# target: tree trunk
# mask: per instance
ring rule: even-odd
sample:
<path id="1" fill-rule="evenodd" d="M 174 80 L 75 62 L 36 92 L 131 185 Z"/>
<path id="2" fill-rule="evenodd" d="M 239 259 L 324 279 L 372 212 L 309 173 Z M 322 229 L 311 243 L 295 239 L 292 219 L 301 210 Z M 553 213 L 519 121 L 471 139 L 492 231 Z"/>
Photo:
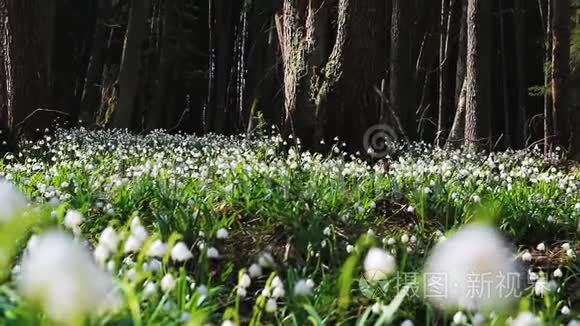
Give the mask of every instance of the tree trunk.
<path id="1" fill-rule="evenodd" d="M 547 0 L 545 13 L 543 21 L 545 29 L 544 39 L 545 43 L 544 48 L 544 82 L 543 89 L 544 97 L 543 95 L 544 133 L 544 152 L 547 153 L 553 150 L 554 132 L 553 125 L 554 123 L 551 111 L 551 95 L 550 82 L 551 74 L 550 59 L 552 27 L 552 0 Z M 543 11 L 543 5 L 541 0 L 538 0 L 538 5 L 540 10 Z"/>
<path id="2" fill-rule="evenodd" d="M 456 147 L 460 146 L 463 142 L 465 137 L 465 122 L 466 120 L 465 115 L 466 103 L 467 89 L 467 85 L 464 80 L 461 84 L 461 91 L 458 97 L 458 102 L 454 120 L 446 145 L 448 147 Z"/>
<path id="3" fill-rule="evenodd" d="M 466 109 L 465 144 L 468 148 L 477 149 L 490 144 L 490 111 L 491 107 L 490 98 L 491 76 L 490 78 L 491 66 L 490 62 L 491 46 L 491 1 L 487 0 L 469 0 L 467 18 L 468 31 L 467 54 L 467 69 L 466 82 L 467 86 Z"/>
<path id="4" fill-rule="evenodd" d="M 119 92 L 118 99 L 113 116 L 112 127 L 117 128 L 131 128 L 132 124 L 135 103 L 139 82 L 139 78 L 141 67 L 141 59 L 143 43 L 147 36 L 147 21 L 149 14 L 149 10 L 150 0 L 132 0 L 128 23 L 123 50 L 118 80 Z"/>
<path id="5" fill-rule="evenodd" d="M 438 108 L 438 123 L 437 128 L 436 143 L 439 147 L 443 145 L 447 136 L 447 122 L 450 104 L 449 101 L 449 76 L 450 48 L 452 16 L 455 0 L 441 0 L 440 30 L 439 57 L 440 62 L 439 73 Z"/>
<path id="6" fill-rule="evenodd" d="M 516 131 L 514 139 L 517 148 L 525 148 L 527 144 L 528 135 L 526 99 L 527 99 L 527 86 L 525 69 L 526 45 L 525 46 L 526 29 L 525 10 L 523 0 L 515 0 L 514 4 L 515 26 L 515 43 L 516 71 L 517 69 L 516 78 L 517 107 L 516 116 Z"/>
<path id="7" fill-rule="evenodd" d="M 3 123 L 12 135 L 14 139 L 22 133 L 28 133 L 28 131 L 47 126 L 49 121 L 37 119 L 24 123 L 35 110 L 46 107 L 49 103 L 50 71 L 49 65 L 51 56 L 51 48 L 45 38 L 53 39 L 46 31 L 53 31 L 52 20 L 47 18 L 46 14 L 54 5 L 54 1 L 44 0 L 25 1 L 17 0 L 0 0 L 1 35 L 2 57 L 4 87 L 2 91 L 5 110 Z"/>
<path id="8" fill-rule="evenodd" d="M 412 25 L 411 16 L 411 2 L 407 0 L 393 0 L 391 27 L 390 69 L 390 104 L 400 119 L 406 132 L 411 139 L 415 139 L 417 134 L 415 111 L 411 103 L 411 97 L 413 84 L 412 79 L 410 55 L 410 30 Z"/>
<path id="9" fill-rule="evenodd" d="M 570 133 L 569 90 L 570 68 L 570 16 L 571 12 L 569 0 L 555 0 L 553 4 L 552 35 L 552 113 L 554 136 L 554 143 L 568 149 Z"/>
<path id="10" fill-rule="evenodd" d="M 504 131 L 503 138 L 505 148 L 512 148 L 512 135 L 510 123 L 511 118 L 510 113 L 510 102 L 509 98 L 510 94 L 508 88 L 508 80 L 507 73 L 508 75 L 507 59 L 509 55 L 506 50 L 505 37 L 505 32 L 503 6 L 503 1 L 499 0 L 499 12 L 498 16 L 499 24 L 499 36 L 500 50 L 501 72 L 502 94 L 502 105 L 504 114 L 503 125 L 504 123 L 503 130 Z M 518 62 L 524 58 L 518 58 Z"/>
<path id="11" fill-rule="evenodd" d="M 99 0 L 98 4 L 91 48 L 91 52 L 87 68 L 81 99 L 79 119 L 88 124 L 93 124 L 95 121 L 95 116 L 96 110 L 99 106 L 99 96 L 101 88 L 100 83 L 103 71 L 106 44 L 107 30 L 106 24 L 111 4 L 109 0 Z"/>

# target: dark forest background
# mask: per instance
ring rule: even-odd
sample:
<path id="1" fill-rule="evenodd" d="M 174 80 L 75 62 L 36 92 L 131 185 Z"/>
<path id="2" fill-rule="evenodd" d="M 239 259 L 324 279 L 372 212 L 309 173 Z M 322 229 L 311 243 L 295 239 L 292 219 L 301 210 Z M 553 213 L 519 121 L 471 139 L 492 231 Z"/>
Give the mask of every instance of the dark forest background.
<path id="1" fill-rule="evenodd" d="M 395 131 L 399 139 L 422 140 L 444 146 L 464 145 L 490 149 L 523 148 L 540 143 L 547 151 L 559 146 L 578 159 L 580 151 L 580 0 L 563 0 L 139 0 L 0 0 L 0 120 L 9 144 L 15 144 L 20 137 L 32 137 L 57 118 L 72 125 L 79 124 L 93 128 L 127 128 L 139 132 L 163 128 L 173 132 L 232 134 L 250 132 L 273 123 L 284 133 L 297 135 L 309 148 L 324 149 L 320 141 L 338 136 L 353 149 L 360 149 L 366 131 L 373 125 L 386 124 Z"/>

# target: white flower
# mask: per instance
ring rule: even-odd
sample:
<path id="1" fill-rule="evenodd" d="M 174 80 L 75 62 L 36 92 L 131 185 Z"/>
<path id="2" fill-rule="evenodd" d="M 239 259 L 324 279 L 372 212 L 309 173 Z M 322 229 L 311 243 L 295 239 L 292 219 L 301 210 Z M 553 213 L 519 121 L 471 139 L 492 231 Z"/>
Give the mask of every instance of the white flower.
<path id="1" fill-rule="evenodd" d="M 561 248 L 566 251 L 571 249 L 571 247 L 569 243 L 565 243 L 561 245 Z"/>
<path id="2" fill-rule="evenodd" d="M 239 286 L 245 288 L 246 288 L 250 287 L 251 283 L 251 279 L 249 275 L 245 273 L 240 277 L 239 284 Z"/>
<path id="3" fill-rule="evenodd" d="M 71 229 L 72 229 L 79 226 L 83 221 L 83 215 L 79 212 L 75 210 L 68 210 L 66 214 L 65 215 L 64 220 L 63 222 L 65 226 Z"/>
<path id="4" fill-rule="evenodd" d="M 481 313 L 477 313 L 472 317 L 472 321 L 471 322 L 473 326 L 483 326 L 485 323 L 485 318 Z"/>
<path id="5" fill-rule="evenodd" d="M 221 325 L 222 326 L 235 326 L 237 325 L 233 322 L 229 320 L 224 320 Z"/>
<path id="6" fill-rule="evenodd" d="M 347 253 L 352 253 L 354 250 L 354 246 L 349 244 L 349 245 L 346 246 L 346 249 Z"/>
<path id="7" fill-rule="evenodd" d="M 476 224 L 466 226 L 443 242 L 440 242 L 436 245 L 426 263 L 425 273 L 426 279 L 426 294 L 436 304 L 446 308 L 460 307 L 475 310 L 479 308 L 499 310 L 508 306 L 514 297 L 504 295 L 511 292 L 505 292 L 505 284 L 499 284 L 502 275 L 509 275 L 518 272 L 518 268 L 513 259 L 513 254 L 503 239 L 494 228 Z M 469 280 L 472 274 L 483 275 L 489 275 L 489 280 L 480 286 L 485 286 L 486 295 L 473 298 L 473 282 Z M 445 275 L 445 282 L 438 282 L 437 275 Z M 446 296 L 432 295 L 443 291 L 443 286 L 446 291 Z M 511 287 L 517 284 L 510 284 Z"/>
<path id="8" fill-rule="evenodd" d="M 2 180 L 0 183 L 0 222 L 4 222 L 8 221 L 19 211 L 25 208 L 28 202 L 26 198 L 15 185 L 8 181 Z"/>
<path id="9" fill-rule="evenodd" d="M 136 276 L 137 276 L 137 272 L 135 268 L 131 268 L 126 272 L 126 276 L 129 281 L 131 281 L 135 280 Z"/>
<path id="10" fill-rule="evenodd" d="M 568 326 L 580 326 L 580 321 L 574 319 L 570 321 L 567 325 Z"/>
<path id="11" fill-rule="evenodd" d="M 247 296 L 247 292 L 246 288 L 242 287 L 238 287 L 236 291 L 238 296 L 243 298 Z"/>
<path id="12" fill-rule="evenodd" d="M 143 292 L 144 296 L 148 297 L 157 293 L 157 285 L 153 282 L 147 282 L 147 283 L 144 287 Z"/>
<path id="13" fill-rule="evenodd" d="M 61 323 L 69 323 L 104 308 L 109 307 L 113 285 L 111 276 L 95 265 L 88 250 L 66 234 L 59 231 L 50 231 L 38 237 L 38 247 L 27 255 L 23 256 L 20 275 L 17 280 L 19 289 L 23 296 L 40 304 L 50 318 Z"/>
<path id="14" fill-rule="evenodd" d="M 563 275 L 563 273 L 561 269 L 560 268 L 556 268 L 558 269 L 554 270 L 553 274 L 554 278 L 561 278 Z"/>
<path id="15" fill-rule="evenodd" d="M 99 244 L 106 248 L 106 249 L 112 253 L 116 253 L 117 249 L 120 239 L 115 229 L 110 226 L 104 229 L 99 238 Z"/>
<path id="16" fill-rule="evenodd" d="M 532 313 L 530 312 L 523 312 L 518 315 L 516 319 L 515 319 L 511 322 L 511 326 L 541 326 L 541 319 Z"/>
<path id="17" fill-rule="evenodd" d="M 433 191 L 428 187 L 424 187 L 423 191 L 425 194 L 429 194 Z"/>
<path id="18" fill-rule="evenodd" d="M 414 213 L 415 212 L 415 208 L 413 206 L 409 205 L 408 204 L 406 211 L 410 213 Z"/>
<path id="19" fill-rule="evenodd" d="M 542 242 L 543 243 L 539 243 L 536 248 L 539 251 L 545 251 L 546 249 L 546 247 L 544 243 Z"/>
<path id="20" fill-rule="evenodd" d="M 388 239 L 387 242 L 388 245 L 392 245 L 396 244 L 396 240 L 395 239 L 391 237 L 391 238 Z"/>
<path id="21" fill-rule="evenodd" d="M 140 249 L 142 245 L 142 241 L 132 235 L 131 234 L 127 240 L 124 245 L 124 251 L 125 253 L 138 252 Z"/>
<path id="22" fill-rule="evenodd" d="M 308 280 L 298 280 L 294 288 L 294 294 L 297 296 L 308 296 L 312 295 L 313 286 L 313 282 L 308 282 Z"/>
<path id="23" fill-rule="evenodd" d="M 267 300 L 265 310 L 269 313 L 274 313 L 277 309 L 277 303 L 275 299 L 270 298 L 270 299 Z"/>
<path id="24" fill-rule="evenodd" d="M 570 308 L 567 306 L 563 306 L 561 309 L 561 313 L 564 315 L 569 315 L 571 312 Z"/>
<path id="25" fill-rule="evenodd" d="M 142 242 L 143 242 L 147 239 L 148 235 L 148 233 L 145 228 L 141 225 L 137 225 L 136 227 L 131 229 L 131 234 L 137 239 Z"/>
<path id="26" fill-rule="evenodd" d="M 546 294 L 547 293 L 552 292 L 557 288 L 557 284 L 553 281 L 547 282 L 545 279 L 541 278 L 539 279 L 538 279 L 534 285 L 534 294 L 537 296 L 542 296 Z"/>
<path id="27" fill-rule="evenodd" d="M 531 253 L 530 253 L 526 251 L 527 252 L 523 253 L 521 257 L 524 262 L 531 262 L 533 257 L 532 257 Z"/>
<path id="28" fill-rule="evenodd" d="M 530 282 L 534 282 L 538 280 L 539 278 L 538 274 L 534 272 L 531 272 L 531 270 L 528 274 Z"/>
<path id="29" fill-rule="evenodd" d="M 401 237 L 401 242 L 404 244 L 408 243 L 410 239 L 408 235 L 407 234 L 403 234 Z"/>
<path id="30" fill-rule="evenodd" d="M 577 255 L 575 255 L 575 251 L 573 249 L 569 249 L 567 250 L 566 251 L 566 255 L 571 258 L 573 258 Z"/>
<path id="31" fill-rule="evenodd" d="M 147 256 L 152 257 L 163 258 L 167 249 L 167 245 L 160 240 L 155 240 L 149 247 L 147 251 Z"/>
<path id="32" fill-rule="evenodd" d="M 260 256 L 258 260 L 259 265 L 265 268 L 269 268 L 274 266 L 276 264 L 275 263 L 274 259 L 271 254 L 267 252 L 263 252 Z"/>
<path id="33" fill-rule="evenodd" d="M 330 227 L 326 227 L 323 231 L 323 233 L 325 236 L 329 236 L 331 235 L 331 231 Z"/>
<path id="34" fill-rule="evenodd" d="M 401 326 L 414 326 L 414 323 L 410 320 L 408 319 L 404 321 L 401 324 Z"/>
<path id="35" fill-rule="evenodd" d="M 283 288 L 284 286 L 282 281 L 279 276 L 275 276 L 271 283 L 272 286 L 275 287 Z"/>
<path id="36" fill-rule="evenodd" d="M 103 246 L 104 245 L 99 244 L 94 250 L 93 254 L 95 259 L 99 264 L 104 265 L 106 261 L 109 257 L 110 253 L 108 249 Z"/>
<path id="37" fill-rule="evenodd" d="M 455 313 L 453 317 L 453 324 L 456 325 L 465 325 L 467 322 L 467 317 L 463 312 L 459 311 Z"/>
<path id="38" fill-rule="evenodd" d="M 410 243 L 416 243 L 417 241 L 417 237 L 413 235 L 413 236 L 410 237 Z"/>
<path id="39" fill-rule="evenodd" d="M 161 287 L 162 291 L 167 292 L 168 292 L 172 291 L 175 287 L 176 286 L 176 282 L 174 278 L 171 274 L 168 273 L 162 278 L 161 283 Z"/>
<path id="40" fill-rule="evenodd" d="M 211 259 L 216 259 L 220 257 L 219 252 L 216 248 L 212 247 L 211 247 L 207 249 L 207 257 Z"/>
<path id="41" fill-rule="evenodd" d="M 578 210 L 580 210 L 580 203 L 576 203 L 575 205 L 575 209 Z"/>
<path id="42" fill-rule="evenodd" d="M 226 239 L 230 236 L 229 235 L 228 231 L 224 228 L 221 228 L 217 231 L 216 235 L 217 239 Z"/>
<path id="43" fill-rule="evenodd" d="M 365 275 L 366 279 L 371 282 L 381 280 L 385 278 L 396 271 L 396 263 L 394 257 L 389 254 L 382 249 L 377 248 L 373 248 L 369 250 L 364 261 L 364 265 Z"/>
<path id="44" fill-rule="evenodd" d="M 171 257 L 174 261 L 183 262 L 193 258 L 193 254 L 192 253 L 189 249 L 184 242 L 179 242 L 172 248 L 171 253 Z"/>
<path id="45" fill-rule="evenodd" d="M 371 308 L 372 313 L 377 314 L 377 315 L 381 313 L 382 307 L 382 305 L 378 302 L 377 302 L 373 304 Z"/>
<path id="46" fill-rule="evenodd" d="M 156 273 L 160 271 L 161 271 L 162 266 L 162 262 L 160 260 L 153 258 L 147 265 L 147 270 L 153 272 L 151 273 Z"/>
<path id="47" fill-rule="evenodd" d="M 272 297 L 275 298 L 280 298 L 285 296 L 285 291 L 283 287 L 275 287 L 272 292 Z"/>
<path id="48" fill-rule="evenodd" d="M 253 278 L 260 277 L 262 274 L 262 267 L 258 264 L 253 264 L 249 267 L 248 272 L 251 278 Z"/>

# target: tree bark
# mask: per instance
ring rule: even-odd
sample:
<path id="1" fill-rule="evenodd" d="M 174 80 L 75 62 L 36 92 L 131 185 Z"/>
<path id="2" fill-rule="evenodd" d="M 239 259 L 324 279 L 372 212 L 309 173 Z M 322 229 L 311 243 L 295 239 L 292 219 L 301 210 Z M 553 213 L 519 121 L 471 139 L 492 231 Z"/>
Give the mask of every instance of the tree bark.
<path id="1" fill-rule="evenodd" d="M 449 76 L 450 48 L 452 16 L 455 0 L 441 0 L 440 30 L 439 57 L 440 62 L 438 100 L 438 111 L 436 143 L 439 147 L 443 145 L 447 136 L 447 122 L 450 104 L 449 101 Z"/>
<path id="2" fill-rule="evenodd" d="M 569 90 L 570 68 L 570 16 L 571 12 L 569 0 L 555 0 L 553 4 L 552 35 L 552 111 L 554 138 L 554 143 L 568 149 L 570 133 Z"/>
<path id="3" fill-rule="evenodd" d="M 123 50 L 118 80 L 119 92 L 118 99 L 113 116 L 112 127 L 117 128 L 131 128 L 132 124 L 135 103 L 139 82 L 139 78 L 141 67 L 141 59 L 143 43 L 147 36 L 147 21 L 149 14 L 149 10 L 150 0 L 132 0 L 128 23 Z"/>
<path id="4" fill-rule="evenodd" d="M 415 139 L 417 134 L 415 111 L 412 106 L 411 97 L 411 90 L 413 86 L 412 77 L 410 55 L 410 30 L 412 25 L 411 16 L 411 2 L 407 0 L 393 0 L 391 27 L 390 69 L 390 104 L 399 117 L 407 133 L 411 139 Z"/>
<path id="5" fill-rule="evenodd" d="M 517 70 L 516 77 L 517 109 L 516 114 L 517 126 L 514 139 L 516 147 L 521 148 L 525 148 L 527 144 L 528 135 L 527 106 L 526 102 L 527 98 L 527 85 L 525 69 L 526 46 L 525 45 L 526 29 L 525 10 L 523 0 L 515 0 L 514 3 L 515 44 L 516 70 Z"/>
<path id="6" fill-rule="evenodd" d="M 489 60 L 491 48 L 491 1 L 485 0 L 469 0 L 468 5 L 467 21 L 468 29 L 467 54 L 467 67 L 466 82 L 467 86 L 466 109 L 465 144 L 468 148 L 477 149 L 482 148 L 486 145 L 490 146 L 490 113 L 491 105 L 490 100 L 491 94 L 490 90 L 491 84 L 491 65 Z"/>
<path id="7" fill-rule="evenodd" d="M 35 110 L 46 107 L 49 103 L 51 45 L 45 38 L 53 39 L 51 35 L 47 35 L 47 31 L 53 31 L 53 21 L 45 15 L 54 5 L 54 1 L 44 0 L 25 1 L 17 0 L 0 0 L 1 38 L 4 87 L 2 91 L 5 111 L 3 115 L 3 123 L 15 139 L 22 134 L 34 129 L 46 127 L 49 121 L 37 119 L 24 123 Z"/>

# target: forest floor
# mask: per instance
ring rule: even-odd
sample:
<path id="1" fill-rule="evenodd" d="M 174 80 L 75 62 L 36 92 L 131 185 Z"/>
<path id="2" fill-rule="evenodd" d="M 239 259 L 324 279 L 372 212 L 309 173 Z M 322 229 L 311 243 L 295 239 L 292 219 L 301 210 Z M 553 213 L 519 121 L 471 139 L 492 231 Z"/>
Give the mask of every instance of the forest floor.
<path id="1" fill-rule="evenodd" d="M 143 325 L 261 324 L 452 325 L 503 325 L 510 318 L 513 325 L 572 325 L 580 315 L 580 265 L 576 255 L 580 245 L 577 234 L 580 211 L 580 171 L 554 153 L 547 160 L 537 149 L 494 153 L 472 153 L 461 150 L 445 150 L 421 144 L 399 146 L 394 154 L 373 165 L 342 150 L 344 145 L 336 140 L 330 154 L 314 154 L 300 148 L 295 141 L 274 135 L 252 139 L 243 137 L 170 135 L 160 132 L 139 136 L 117 131 L 90 131 L 78 129 L 57 132 L 25 145 L 18 154 L 7 154 L 0 163 L 0 176 L 5 180 L 0 189 L 0 272 L 0 303 L 0 324 Z M 513 274 L 518 278 L 509 284 L 495 280 L 477 284 L 467 278 L 473 274 Z M 454 283 L 443 296 L 432 282 L 435 274 Z M 472 293 L 485 285 L 494 286 L 486 296 Z M 109 282 L 111 291 L 97 300 Z M 511 293 L 497 292 L 500 286 Z"/>

